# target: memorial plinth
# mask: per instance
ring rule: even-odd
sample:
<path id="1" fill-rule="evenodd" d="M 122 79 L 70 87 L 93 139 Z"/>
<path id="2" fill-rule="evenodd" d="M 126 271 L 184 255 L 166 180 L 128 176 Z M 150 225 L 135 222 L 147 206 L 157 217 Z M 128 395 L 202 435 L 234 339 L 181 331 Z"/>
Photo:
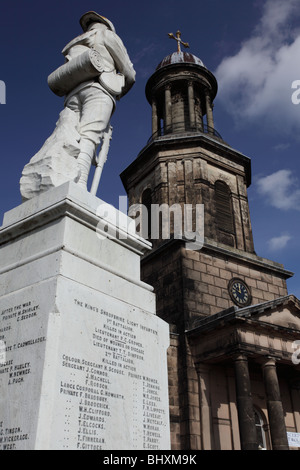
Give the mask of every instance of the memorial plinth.
<path id="1" fill-rule="evenodd" d="M 97 450 L 166 449 L 170 449 L 167 368 L 167 350 L 169 343 L 168 325 L 155 315 L 155 296 L 151 287 L 140 281 L 140 256 L 150 248 L 150 243 L 135 235 L 129 224 L 131 219 L 72 183 L 66 183 L 26 202 L 5 214 L 0 233 L 0 275 L 0 338 L 2 349 L 0 356 L 0 449 Z"/>

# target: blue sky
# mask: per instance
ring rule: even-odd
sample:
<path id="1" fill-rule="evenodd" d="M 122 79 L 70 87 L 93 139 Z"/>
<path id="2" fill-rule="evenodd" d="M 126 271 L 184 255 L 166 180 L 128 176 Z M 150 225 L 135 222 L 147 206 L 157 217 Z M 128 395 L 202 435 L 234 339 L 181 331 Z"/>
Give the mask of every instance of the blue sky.
<path id="1" fill-rule="evenodd" d="M 130 92 L 119 103 L 112 120 L 113 136 L 108 160 L 104 170 L 98 195 L 102 199 L 118 207 L 118 198 L 126 193 L 118 176 L 143 148 L 151 134 L 151 110 L 144 93 L 147 80 L 164 57 L 176 50 L 176 43 L 168 38 L 167 33 L 182 30 L 182 40 L 190 43 L 189 51 L 199 57 L 218 79 L 219 89 L 214 108 L 215 127 L 227 143 L 252 159 L 252 184 L 248 192 L 255 247 L 258 255 L 281 263 L 296 274 L 288 283 L 289 291 L 300 297 L 300 251 L 299 247 L 300 213 L 300 164 L 298 159 L 300 142 L 300 105 L 292 103 L 292 83 L 300 78 L 300 6 L 298 0 L 224 0 L 188 1 L 171 0 L 144 2 L 134 0 L 103 2 L 75 0 L 55 0 L 43 3 L 31 0 L 16 0 L 12 2 L 2 2 L 0 25 L 0 79 L 6 85 L 6 104 L 0 104 L 0 149 L 1 161 L 0 184 L 0 215 L 21 203 L 19 182 L 23 168 L 51 134 L 63 105 L 63 99 L 52 94 L 47 84 L 47 76 L 63 63 L 62 49 L 69 40 L 82 32 L 78 20 L 85 11 L 94 10 L 110 19 L 124 42 L 136 70 L 136 83 Z M 0 102 L 4 100 L 0 88 Z"/>

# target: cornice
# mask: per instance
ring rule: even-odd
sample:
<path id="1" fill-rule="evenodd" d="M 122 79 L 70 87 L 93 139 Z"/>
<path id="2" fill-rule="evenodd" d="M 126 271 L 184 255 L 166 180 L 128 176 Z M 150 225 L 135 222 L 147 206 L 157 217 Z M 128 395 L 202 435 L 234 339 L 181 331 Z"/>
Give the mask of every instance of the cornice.
<path id="1" fill-rule="evenodd" d="M 129 180 L 132 175 L 137 174 L 137 170 L 144 167 L 146 175 L 157 163 L 157 155 L 160 150 L 168 149 L 169 151 L 173 147 L 177 150 L 181 148 L 199 147 L 199 153 L 204 148 L 216 153 L 216 158 L 202 154 L 201 157 L 219 164 L 219 165 L 224 166 L 223 162 L 218 161 L 218 152 L 223 158 L 227 158 L 229 163 L 237 163 L 244 167 L 247 186 L 251 185 L 251 159 L 218 139 L 209 136 L 203 133 L 198 132 L 196 133 L 189 133 L 177 135 L 174 134 L 157 138 L 145 146 L 140 152 L 137 157 L 120 175 L 122 182 L 126 190 L 130 188 Z M 185 158 L 195 158 L 197 155 L 193 155 Z M 237 169 L 232 168 L 233 171 L 240 173 Z M 171 158 L 177 158 L 175 156 Z"/>

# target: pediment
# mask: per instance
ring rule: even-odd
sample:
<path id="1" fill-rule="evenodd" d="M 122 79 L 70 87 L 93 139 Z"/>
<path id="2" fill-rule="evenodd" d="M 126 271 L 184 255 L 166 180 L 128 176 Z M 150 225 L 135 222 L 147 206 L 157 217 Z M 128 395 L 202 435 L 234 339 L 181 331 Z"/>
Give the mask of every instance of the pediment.
<path id="1" fill-rule="evenodd" d="M 268 323 L 272 325 L 290 329 L 299 330 L 300 332 L 300 301 L 294 296 L 290 295 L 282 298 L 277 299 L 272 302 L 267 302 L 264 304 L 260 304 L 251 307 L 251 314 L 250 312 L 251 319 L 264 323 Z"/>

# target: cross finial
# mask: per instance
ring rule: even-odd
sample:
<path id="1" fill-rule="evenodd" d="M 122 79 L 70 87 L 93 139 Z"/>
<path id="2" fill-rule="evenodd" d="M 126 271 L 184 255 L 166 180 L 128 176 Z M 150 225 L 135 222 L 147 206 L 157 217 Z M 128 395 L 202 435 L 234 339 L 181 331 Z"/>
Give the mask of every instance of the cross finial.
<path id="1" fill-rule="evenodd" d="M 178 30 L 175 37 L 173 33 L 168 33 L 169 38 L 175 39 L 177 42 L 177 52 L 180 53 L 181 51 L 181 45 L 180 47 L 181 43 L 185 48 L 189 48 L 189 44 L 181 40 L 181 32 Z"/>

